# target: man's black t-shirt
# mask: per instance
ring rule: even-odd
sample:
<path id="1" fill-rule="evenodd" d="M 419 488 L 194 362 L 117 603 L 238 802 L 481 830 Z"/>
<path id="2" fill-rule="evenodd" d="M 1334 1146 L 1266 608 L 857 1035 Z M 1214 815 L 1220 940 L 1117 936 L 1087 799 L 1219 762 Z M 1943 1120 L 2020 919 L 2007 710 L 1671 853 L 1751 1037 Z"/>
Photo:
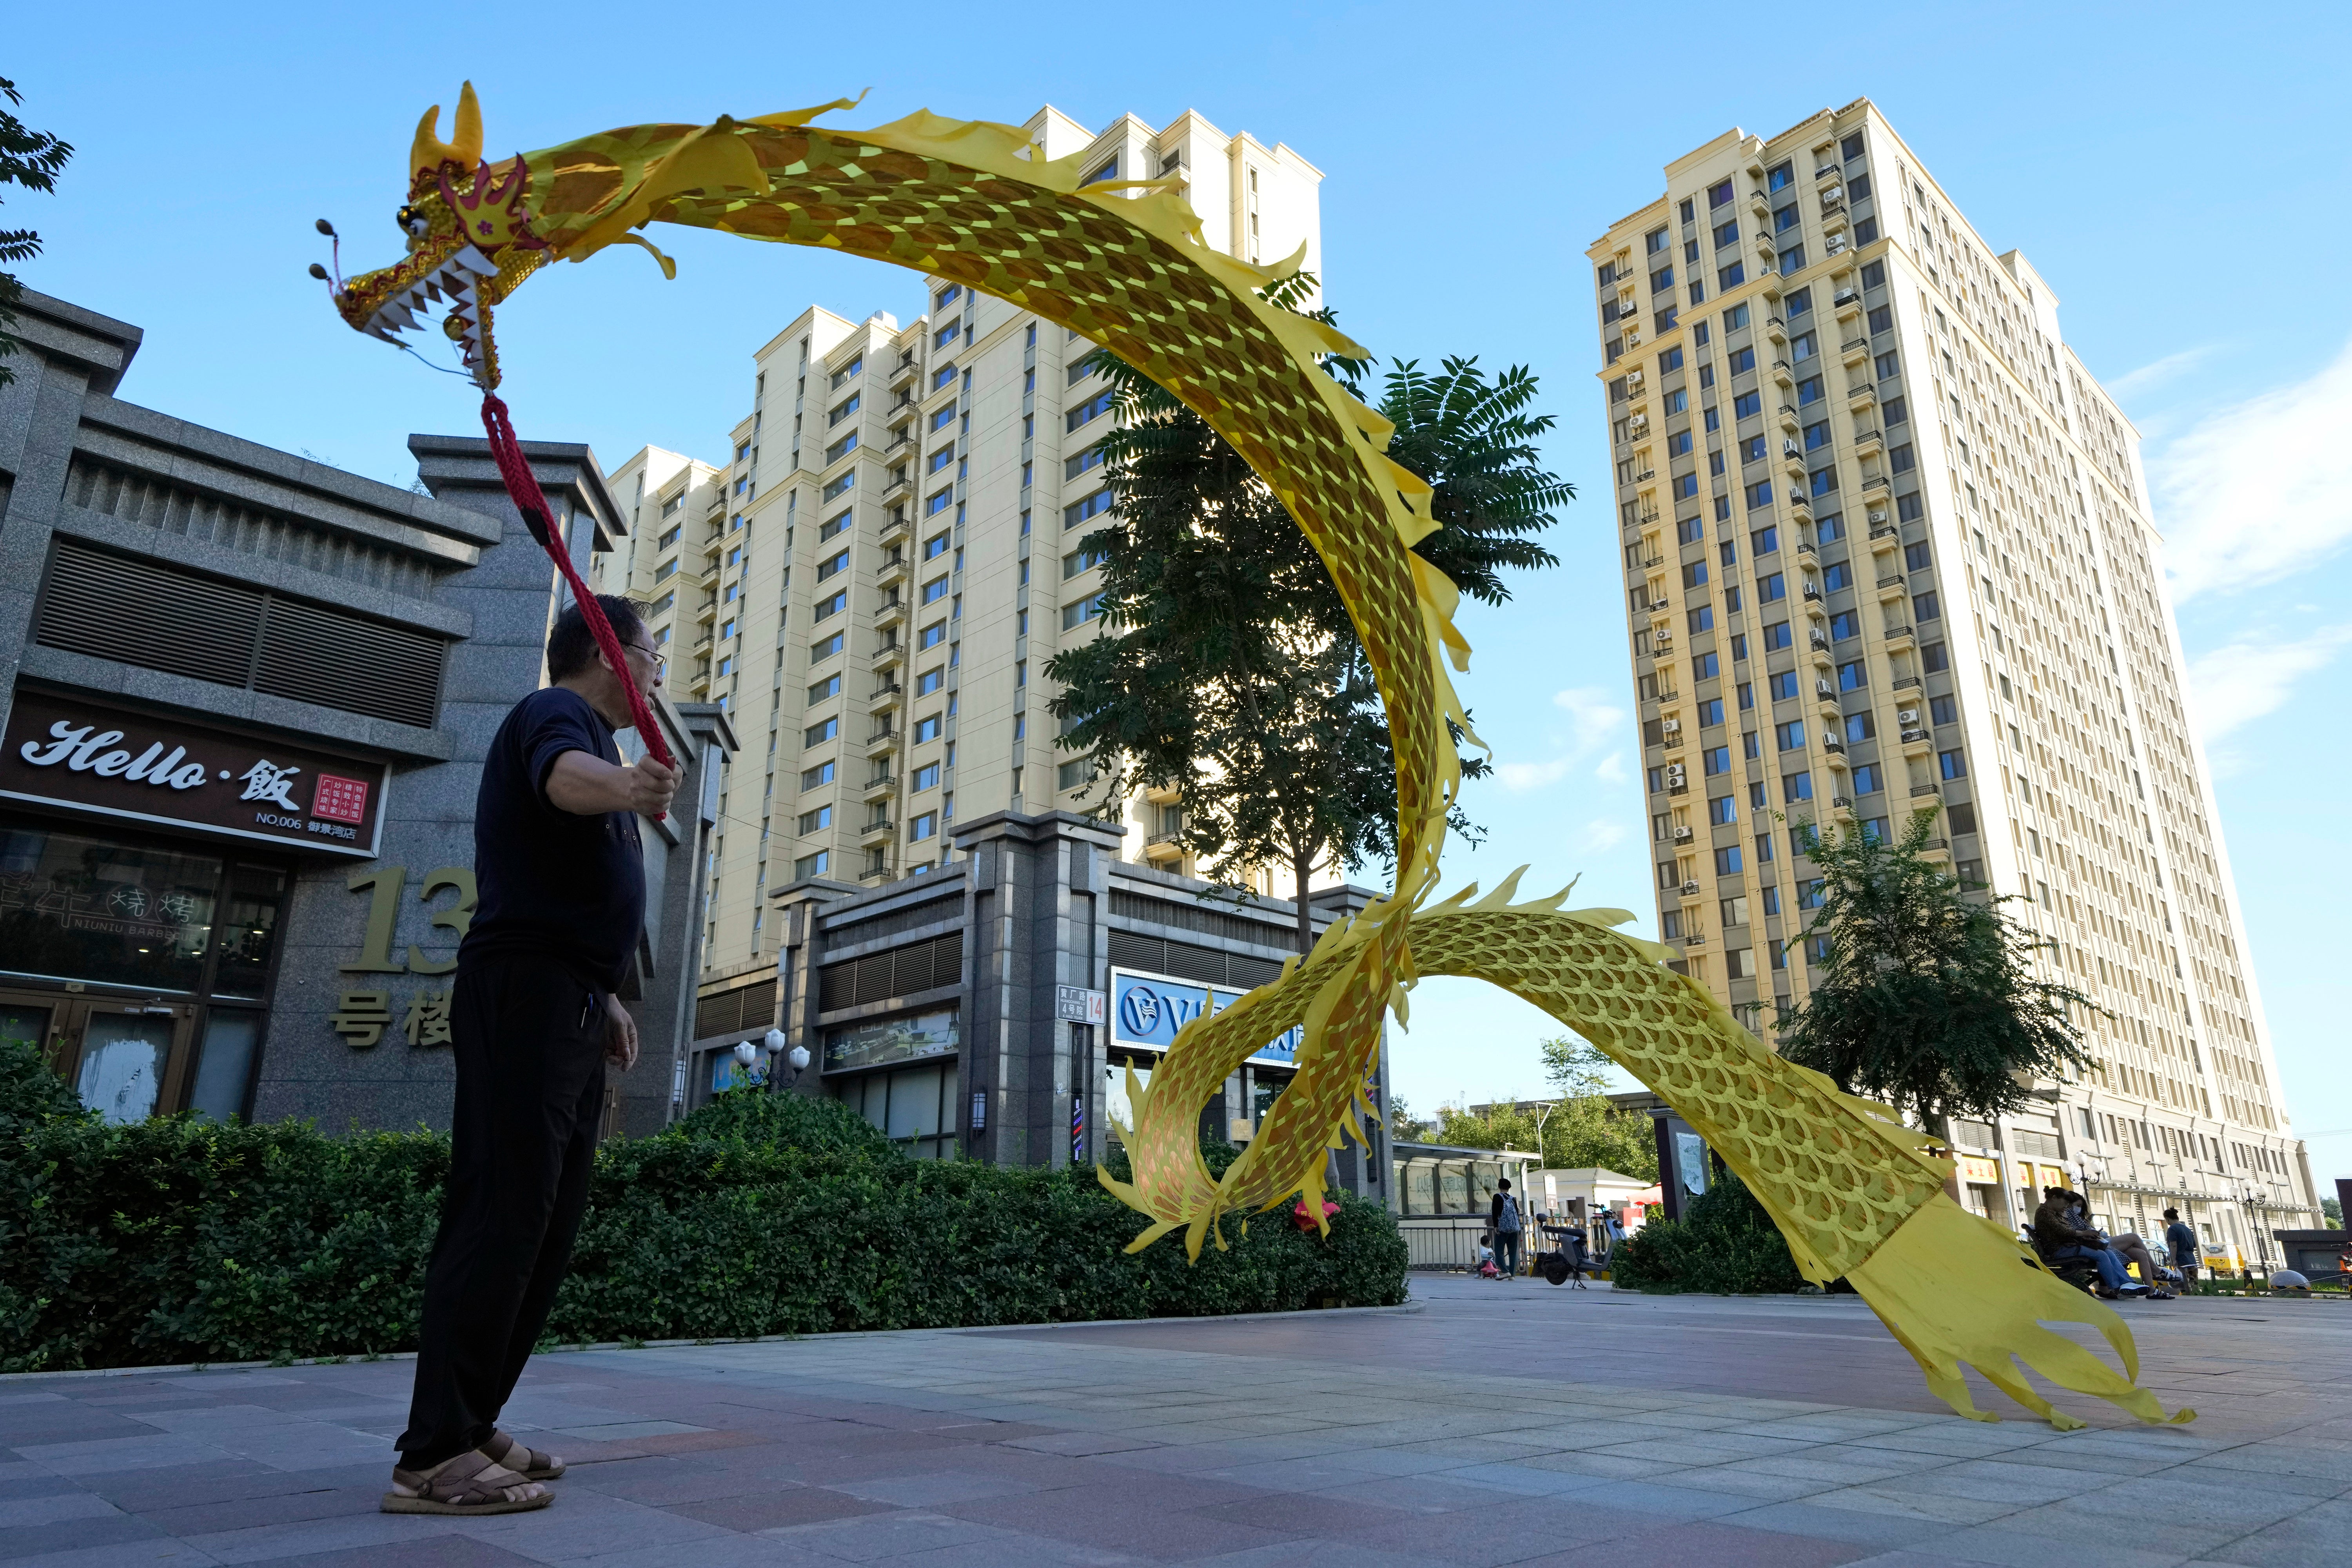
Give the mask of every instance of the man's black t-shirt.
<path id="1" fill-rule="evenodd" d="M 560 687 L 537 690 L 515 706 L 492 741 L 479 788 L 476 817 L 477 910 L 459 953 L 460 972 L 490 957 L 526 953 L 551 957 L 598 990 L 616 991 L 637 946 L 643 923 L 646 890 L 642 850 L 634 813 L 576 816 L 548 801 L 544 785 L 559 756 L 574 749 L 619 764 L 614 731 L 581 695 Z"/>

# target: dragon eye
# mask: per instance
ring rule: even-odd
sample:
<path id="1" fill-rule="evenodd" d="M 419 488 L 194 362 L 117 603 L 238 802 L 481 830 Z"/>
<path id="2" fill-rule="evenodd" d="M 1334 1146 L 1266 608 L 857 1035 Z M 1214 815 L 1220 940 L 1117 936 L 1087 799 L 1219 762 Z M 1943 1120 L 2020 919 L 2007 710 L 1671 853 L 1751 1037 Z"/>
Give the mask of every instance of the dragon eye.
<path id="1" fill-rule="evenodd" d="M 395 217 L 396 224 L 405 233 L 413 236 L 422 234 L 426 226 L 415 208 L 410 205 L 404 205 L 398 209 Z"/>

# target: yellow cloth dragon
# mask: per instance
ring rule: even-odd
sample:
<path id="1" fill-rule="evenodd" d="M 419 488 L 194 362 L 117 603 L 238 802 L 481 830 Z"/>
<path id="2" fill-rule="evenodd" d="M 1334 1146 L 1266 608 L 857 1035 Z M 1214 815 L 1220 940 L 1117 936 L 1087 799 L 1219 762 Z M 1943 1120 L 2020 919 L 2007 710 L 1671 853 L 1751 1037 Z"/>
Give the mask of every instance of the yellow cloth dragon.
<path id="1" fill-rule="evenodd" d="M 499 381 L 491 310 L 550 260 L 581 261 L 656 221 L 848 252 L 962 282 L 1103 343 L 1199 413 L 1273 489 L 1328 565 L 1372 661 L 1393 732 L 1399 807 L 1397 886 L 1265 985 L 1180 1035 L 1147 1089 L 1131 1087 L 1133 1182 L 1104 1184 L 1150 1220 L 1135 1248 L 1181 1228 L 1194 1258 L 1228 1211 L 1266 1210 L 1297 1195 L 1320 1213 L 1327 1151 L 1357 1135 L 1382 1020 L 1420 974 L 1476 975 L 1540 1005 L 1664 1096 L 1745 1180 L 1779 1226 L 1808 1279 L 1850 1280 L 1957 1412 L 1979 1419 L 1961 1363 L 2060 1426 L 2080 1426 L 2031 1386 L 2016 1363 L 2153 1423 L 2168 1418 L 2137 1377 L 2137 1353 L 2119 1317 L 2043 1271 L 2000 1226 L 1965 1213 L 1943 1190 L 1951 1166 L 1884 1110 L 1775 1056 L 1696 984 L 1665 967 L 1666 950 L 1613 931 L 1630 914 L 1510 901 L 1517 878 L 1476 903 L 1474 889 L 1433 904 L 1446 813 L 1460 782 L 1447 721 L 1467 727 L 1445 667 L 1467 668 L 1453 585 L 1410 548 L 1433 529 L 1428 485 L 1382 455 L 1391 427 L 1319 369 L 1321 355 L 1363 352 L 1329 327 L 1268 304 L 1260 292 L 1297 266 L 1252 267 L 1206 246 L 1180 180 L 1081 184 L 1080 159 L 1047 161 L 1016 127 L 919 113 L 869 131 L 818 128 L 812 121 L 855 101 L 742 120 L 626 127 L 486 163 L 479 110 L 468 84 L 445 144 L 436 107 L 422 118 L 408 164 L 405 260 L 335 285 L 336 308 L 353 328 L 390 340 L 445 302 L 444 329 L 486 392 Z M 1222 1182 L 1210 1177 L 1197 1148 L 1197 1113 L 1245 1057 L 1302 1022 L 1297 1079 Z M 2122 1360 L 2123 1373 L 2038 1320 L 2093 1324 Z"/>

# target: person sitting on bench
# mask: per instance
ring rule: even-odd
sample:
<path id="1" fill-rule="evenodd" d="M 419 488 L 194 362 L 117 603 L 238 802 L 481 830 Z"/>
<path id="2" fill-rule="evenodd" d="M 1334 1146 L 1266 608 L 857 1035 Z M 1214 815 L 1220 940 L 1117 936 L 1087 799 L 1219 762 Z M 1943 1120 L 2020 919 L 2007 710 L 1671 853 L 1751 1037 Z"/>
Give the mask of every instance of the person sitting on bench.
<path id="1" fill-rule="evenodd" d="M 2098 1233 L 2077 1222 L 2074 1194 L 2065 1188 L 2044 1188 L 2044 1198 L 2034 1215 L 2032 1230 L 2036 1250 L 2048 1264 L 2078 1259 L 2092 1263 L 2100 1279 L 2099 1296 L 2111 1300 L 2126 1293 L 2141 1294 L 2147 1288 L 2131 1282 L 2122 1258 L 2104 1243 Z"/>

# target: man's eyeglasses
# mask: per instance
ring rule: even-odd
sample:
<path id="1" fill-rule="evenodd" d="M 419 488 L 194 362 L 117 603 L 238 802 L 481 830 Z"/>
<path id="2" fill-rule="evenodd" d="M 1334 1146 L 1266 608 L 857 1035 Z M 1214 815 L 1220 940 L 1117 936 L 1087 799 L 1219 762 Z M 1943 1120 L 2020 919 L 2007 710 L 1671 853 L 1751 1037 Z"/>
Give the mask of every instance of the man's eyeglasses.
<path id="1" fill-rule="evenodd" d="M 629 651 L 640 653 L 650 658 L 657 671 L 666 667 L 666 656 L 658 651 L 647 646 L 635 644 L 627 644 L 624 647 Z"/>

